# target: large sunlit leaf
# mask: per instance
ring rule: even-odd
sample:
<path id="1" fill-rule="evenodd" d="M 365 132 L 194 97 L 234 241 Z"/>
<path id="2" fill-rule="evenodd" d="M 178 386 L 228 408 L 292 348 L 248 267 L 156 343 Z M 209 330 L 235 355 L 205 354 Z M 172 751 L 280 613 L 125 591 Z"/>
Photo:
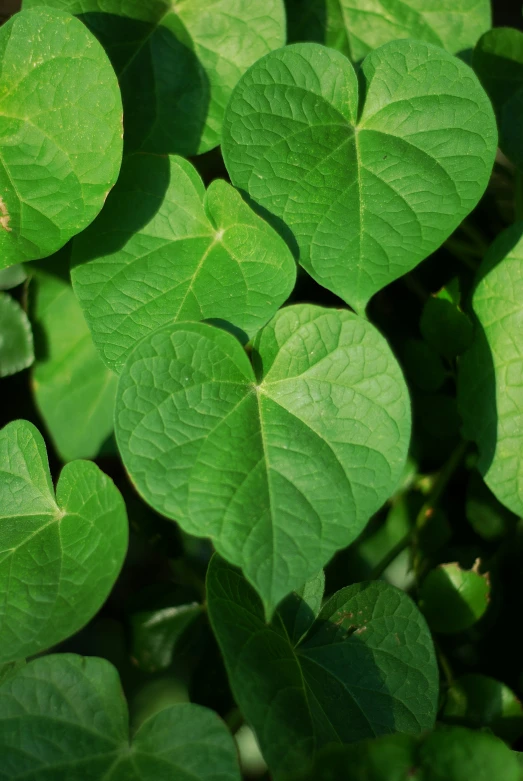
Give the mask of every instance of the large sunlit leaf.
<path id="1" fill-rule="evenodd" d="M 0 292 L 0 377 L 12 375 L 28 367 L 33 363 L 34 357 L 33 337 L 30 324 L 26 314 L 19 304 L 8 293 Z"/>
<path id="2" fill-rule="evenodd" d="M 454 55 L 473 48 L 480 36 L 491 27 L 491 0 L 285 0 L 288 14 L 289 42 L 300 41 L 316 41 L 340 50 L 354 61 L 360 60 L 372 50 L 388 42 L 404 38 L 419 39 L 446 49 Z"/>
<path id="3" fill-rule="evenodd" d="M 461 358 L 459 376 L 459 405 L 464 424 L 464 435 L 477 444 L 479 451 L 478 468 L 487 484 L 498 500 L 519 516 L 523 515 L 523 360 L 521 349 L 523 338 L 523 223 L 519 222 L 500 235 L 489 249 L 478 272 L 478 279 L 473 298 L 473 308 L 477 319 L 473 345 Z"/>
<path id="4" fill-rule="evenodd" d="M 126 160 L 119 180 L 98 220 L 74 242 L 72 280 L 95 342 L 105 363 L 118 373 L 136 342 L 159 326 L 177 320 L 223 319 L 251 336 L 271 317 L 292 291 L 296 275 L 295 262 L 283 239 L 248 207 L 234 188 L 222 180 L 214 181 L 207 190 L 193 166 L 181 158 L 136 154 Z"/>
<path id="5" fill-rule="evenodd" d="M 374 293 L 415 266 L 443 243 L 481 198 L 489 179 L 497 146 L 496 124 L 491 103 L 471 69 L 458 59 L 429 44 L 415 41 L 397 41 L 379 48 L 365 59 L 358 79 L 351 63 L 341 53 L 316 44 L 296 44 L 266 55 L 247 72 L 236 87 L 227 108 L 223 140 L 224 157 L 234 185 L 246 191 L 257 204 L 290 229 L 301 265 L 318 281 L 360 312 Z"/>
<path id="6" fill-rule="evenodd" d="M 131 739 L 129 733 L 129 716 L 116 669 L 107 660 L 64 654 L 37 659 L 21 669 L 0 686 L 0 781 L 13 781 L 19 777 L 27 781 L 240 781 L 235 745 L 224 723 L 211 711 L 194 704 L 176 704 L 158 712 L 145 721 Z"/>
<path id="7" fill-rule="evenodd" d="M 106 54 L 92 34 L 74 17 L 54 9 L 40 8 L 15 14 L 0 30 L 0 267 L 50 255 L 90 223 L 101 209 L 108 192 L 116 180 L 122 156 L 122 106 L 117 80 Z"/>
<path id="8" fill-rule="evenodd" d="M 208 324 L 184 323 L 162 327 L 140 342 L 130 356 L 120 376 L 116 406 L 116 436 L 123 462 L 141 495 L 156 511 L 174 519 L 190 534 L 211 537 L 219 553 L 242 569 L 261 595 L 269 616 L 282 598 L 317 573 L 337 549 L 350 544 L 393 491 L 405 464 L 410 434 L 410 410 L 408 392 L 397 363 L 386 342 L 371 324 L 348 311 L 300 305 L 282 309 L 259 334 L 254 344 L 254 370 L 239 342 L 230 334 Z"/>
<path id="9" fill-rule="evenodd" d="M 260 57 L 285 43 L 285 15 L 283 0 L 178 0 L 174 3 L 167 0 L 24 0 L 24 7 L 51 5 L 78 15 L 104 46 L 118 75 L 124 104 L 126 149 L 160 153 L 198 154 L 211 149 L 219 144 L 224 110 L 233 88 L 242 74 Z"/>
<path id="10" fill-rule="evenodd" d="M 248 723 L 253 727 L 268 765 L 278 778 L 280 773 L 296 769 L 311 762 L 320 748 L 331 743 L 351 743 L 379 735 L 396 732 L 417 734 L 433 726 L 437 710 L 438 672 L 431 636 L 423 618 L 409 597 L 397 589 L 380 581 L 358 584 L 341 590 L 327 602 L 301 643 L 291 641 L 278 611 L 271 625 L 266 625 L 261 601 L 239 572 L 216 556 L 210 564 L 207 581 L 207 593 L 209 616 L 224 658 L 235 698 Z"/>
<path id="11" fill-rule="evenodd" d="M 80 306 L 67 280 L 42 265 L 31 282 L 31 314 L 36 333 L 36 358 L 32 378 L 34 398 L 59 455 L 65 461 L 81 458 L 95 458 L 113 430 L 114 406 L 117 378 L 102 362 L 94 345 Z"/>
<path id="12" fill-rule="evenodd" d="M 64 466 L 54 495 L 44 441 L 37 429 L 29 422 L 20 420 L 8 424 L 0 433 L 0 565 L 0 663 L 36 654 L 78 631 L 99 609 L 107 597 L 121 568 L 127 547 L 127 520 L 125 506 L 119 492 L 109 478 L 92 462 L 76 461 Z"/>
<path id="13" fill-rule="evenodd" d="M 473 53 L 473 66 L 489 96 L 496 111 L 500 138 L 500 146 L 506 155 L 519 167 L 523 168 L 523 137 L 521 131 L 523 120 L 523 32 L 512 28 L 496 28 L 486 33 L 479 41 Z"/>

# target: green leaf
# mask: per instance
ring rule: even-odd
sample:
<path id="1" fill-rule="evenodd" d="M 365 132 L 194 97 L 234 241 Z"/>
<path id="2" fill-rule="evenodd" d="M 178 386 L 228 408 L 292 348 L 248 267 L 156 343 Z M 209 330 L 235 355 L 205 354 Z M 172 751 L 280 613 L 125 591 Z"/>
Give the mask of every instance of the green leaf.
<path id="1" fill-rule="evenodd" d="M 455 304 L 444 298 L 430 297 L 424 307 L 420 321 L 420 328 L 422 336 L 431 347 L 442 356 L 450 360 L 461 354 L 470 346 L 473 336 L 473 327 L 469 319 Z"/>
<path id="2" fill-rule="evenodd" d="M 24 311 L 16 301 L 8 294 L 0 292 L 0 377 L 12 375 L 30 366 L 34 360 L 33 337 L 29 321 Z"/>
<path id="3" fill-rule="evenodd" d="M 516 756 L 502 741 L 487 733 L 477 732 L 459 727 L 439 729 L 418 739 L 405 735 L 394 735 L 363 743 L 357 746 L 330 747 L 319 754 L 314 767 L 308 772 L 291 776 L 293 781 L 412 781 L 504 781 L 520 781 L 520 773 Z"/>
<path id="4" fill-rule="evenodd" d="M 372 50 L 388 42 L 403 38 L 419 39 L 446 49 L 454 55 L 474 47 L 479 37 L 491 27 L 491 0 L 286 0 L 289 24 L 289 42 L 311 40 L 326 44 L 340 50 L 354 61 L 360 60 Z"/>
<path id="5" fill-rule="evenodd" d="M 473 67 L 492 101 L 497 116 L 501 149 L 519 167 L 523 167 L 523 142 L 520 129 L 523 118 L 523 33 L 513 28 L 496 28 L 486 33 L 478 42 L 473 55 Z"/>
<path id="6" fill-rule="evenodd" d="M 302 587 L 297 589 L 287 596 L 280 605 L 278 610 L 292 644 L 297 644 L 303 637 L 319 614 L 323 599 L 325 584 L 325 574 L 321 570 L 317 575 L 305 582 Z"/>
<path id="7" fill-rule="evenodd" d="M 404 345 L 403 354 L 403 359 L 404 367 L 407 379 L 423 391 L 434 392 L 440 389 L 446 378 L 446 371 L 439 355 L 431 346 L 424 341 L 419 339 L 407 339 Z"/>
<path id="8" fill-rule="evenodd" d="M 358 77 L 349 61 L 340 53 L 315 44 L 295 44 L 267 55 L 252 67 L 239 82 L 227 107 L 223 136 L 223 153 L 233 184 L 247 192 L 265 212 L 289 228 L 302 266 L 322 285 L 337 294 L 358 311 L 362 311 L 373 294 L 408 271 L 439 247 L 477 204 L 488 183 L 498 142 L 493 108 L 473 72 L 464 63 L 436 47 L 416 41 L 397 41 L 382 47 L 366 57 Z"/>
<path id="9" fill-rule="evenodd" d="M 486 676 L 477 674 L 468 674 L 462 676 L 453 682 L 447 693 L 444 707 L 441 714 L 441 719 L 449 724 L 461 724 L 472 728 L 481 729 L 487 728 L 499 737 L 513 744 L 523 733 L 523 707 L 513 691 L 502 682 Z"/>
<path id="10" fill-rule="evenodd" d="M 0 290 L 7 290 L 16 287 L 26 280 L 27 276 L 23 265 L 19 264 L 4 269 L 0 269 Z"/>
<path id="11" fill-rule="evenodd" d="M 125 507 L 120 494 L 110 479 L 92 462 L 76 461 L 64 466 L 54 494 L 43 439 L 36 428 L 26 421 L 13 421 L 0 432 L 0 462 L 2 466 L 2 480 L 0 484 L 0 522 L 2 531 L 0 557 L 0 592 L 4 595 L 0 611 L 0 663 L 36 654 L 72 635 L 88 622 L 105 601 L 121 569 L 127 546 L 127 521 Z"/>
<path id="12" fill-rule="evenodd" d="M 490 584 L 488 575 L 481 575 L 475 566 L 472 570 L 464 570 L 456 563 L 443 564 L 429 572 L 421 585 L 419 597 L 419 605 L 433 631 L 440 633 L 456 633 L 470 628 L 483 616 L 487 609 L 490 599 Z"/>
<path id="13" fill-rule="evenodd" d="M 518 517 L 499 502 L 487 486 L 476 470 L 471 472 L 467 486 L 465 509 L 466 518 L 476 533 L 486 540 L 498 540 L 510 532 L 514 531 L 518 522 Z"/>
<path id="14" fill-rule="evenodd" d="M 0 256 L 0 267 L 47 256 L 56 251 L 91 222 L 101 209 L 108 192 L 116 180 L 122 156 L 122 105 L 116 77 L 103 49 L 81 23 L 66 13 L 48 8 L 37 8 L 16 14 L 0 28 Z"/>
<path id="15" fill-rule="evenodd" d="M 118 373 L 135 344 L 157 327 L 175 320 L 199 320 L 212 318 L 226 321 L 251 336 L 271 317 L 292 291 L 296 276 L 295 262 L 285 243 L 270 226 L 256 215 L 229 184 L 220 180 L 213 182 L 206 191 L 199 175 L 190 163 L 178 157 L 164 158 L 158 156 L 134 155 L 125 161 L 119 181 L 99 219 L 73 243 L 73 284 L 104 362 Z"/>
<path id="16" fill-rule="evenodd" d="M 458 398 L 465 437 L 477 443 L 479 451 L 478 468 L 486 483 L 498 500 L 519 516 L 523 515 L 523 414 L 523 363 L 520 344 L 523 337 L 523 223 L 519 222 L 500 234 L 488 251 L 478 271 L 477 282 L 473 297 L 473 308 L 477 319 L 472 347 L 462 356 L 459 367 Z"/>
<path id="17" fill-rule="evenodd" d="M 24 7 L 51 5 L 78 15 L 104 46 L 118 76 L 124 102 L 126 151 L 138 150 L 160 154 L 177 153 L 187 156 L 208 151 L 219 144 L 224 111 L 233 88 L 242 74 L 259 58 L 285 43 L 285 14 L 283 0 L 184 0 L 174 3 L 156 0 L 24 0 Z"/>
<path id="18" fill-rule="evenodd" d="M 239 572 L 215 555 L 210 564 L 207 579 L 209 617 L 223 654 L 234 696 L 247 721 L 256 732 L 263 755 L 276 777 L 311 762 L 319 748 L 330 743 L 348 743 L 396 731 L 416 734 L 433 726 L 438 692 L 438 673 L 430 634 L 423 618 L 408 596 L 383 582 L 362 583 L 343 589 L 327 602 L 303 641 L 297 647 L 293 644 L 278 612 L 271 625 L 266 625 L 261 601 Z"/>
<path id="19" fill-rule="evenodd" d="M 373 326 L 347 310 L 333 310 L 303 304 L 282 309 L 260 333 L 254 344 L 255 372 L 236 338 L 208 324 L 184 323 L 162 327 L 138 343 L 120 375 L 116 406 L 116 437 L 124 464 L 141 495 L 155 510 L 176 521 L 190 534 L 210 537 L 219 553 L 241 568 L 262 597 L 269 616 L 283 597 L 317 573 L 335 552 L 356 538 L 372 515 L 392 493 L 402 473 L 410 437 L 410 414 L 408 392 L 391 349 Z"/>
<path id="20" fill-rule="evenodd" d="M 174 651 L 188 628 L 202 613 L 202 606 L 182 590 L 178 588 L 166 590 L 160 594 L 147 595 L 145 603 L 133 610 L 130 616 L 130 626 L 132 638 L 132 651 L 133 661 L 142 669 L 148 672 L 154 672 L 167 669 L 171 665 Z"/>
<path id="21" fill-rule="evenodd" d="M 116 669 L 107 660 L 64 654 L 40 658 L 30 663 L 0 687 L 0 751 L 2 758 L 0 780 L 7 781 L 22 777 L 28 781 L 174 781 L 241 781 L 233 738 L 216 714 L 198 705 L 180 704 L 168 707 L 146 720 L 130 740 L 127 708 Z"/>
<path id="22" fill-rule="evenodd" d="M 33 371 L 33 390 L 35 401 L 59 455 L 65 461 L 81 458 L 91 459 L 97 456 L 103 444 L 112 433 L 117 378 L 102 362 L 94 345 L 79 304 L 68 281 L 54 274 L 39 269 L 32 280 L 30 290 L 32 309 L 32 320 L 36 336 L 36 359 Z"/>

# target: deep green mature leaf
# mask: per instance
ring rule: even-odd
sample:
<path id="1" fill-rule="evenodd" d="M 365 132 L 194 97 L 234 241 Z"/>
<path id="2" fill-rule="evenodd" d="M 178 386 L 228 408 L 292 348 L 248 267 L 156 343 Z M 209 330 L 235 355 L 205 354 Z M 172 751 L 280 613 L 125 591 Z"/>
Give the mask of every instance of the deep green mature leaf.
<path id="1" fill-rule="evenodd" d="M 521 781 L 516 753 L 510 751 L 502 741 L 487 733 L 477 732 L 459 727 L 435 730 L 419 739 L 404 735 L 389 736 L 373 741 L 368 741 L 357 746 L 331 747 L 321 752 L 313 768 L 308 772 L 291 776 L 293 781 L 495 781 Z"/>
<path id="2" fill-rule="evenodd" d="M 500 234 L 487 253 L 478 272 L 478 279 L 473 298 L 473 308 L 477 319 L 473 344 L 460 360 L 458 398 L 466 437 L 477 443 L 479 451 L 478 469 L 497 499 L 519 516 L 523 515 L 523 361 L 521 354 L 521 345 L 523 338 L 523 223 L 519 222 Z"/>
<path id="3" fill-rule="evenodd" d="M 513 691 L 502 682 L 488 676 L 477 674 L 468 674 L 454 680 L 447 693 L 445 703 L 441 713 L 442 720 L 449 724 L 459 724 L 473 728 L 482 729 L 486 728 L 507 742 L 512 743 L 523 735 L 523 707 Z"/>
<path id="4" fill-rule="evenodd" d="M 501 149 L 519 167 L 523 167 L 523 138 L 520 130 L 523 119 L 523 33 L 513 28 L 496 28 L 484 34 L 477 44 L 473 56 L 473 67 L 492 101 L 497 115 Z"/>
<path id="5" fill-rule="evenodd" d="M 27 276 L 23 265 L 19 264 L 4 269 L 0 269 L 0 290 L 7 290 L 17 286 L 26 280 Z"/>
<path id="6" fill-rule="evenodd" d="M 64 654 L 40 658 L 30 663 L 0 687 L 0 781 L 13 781 L 19 777 L 27 781 L 241 781 L 233 739 L 216 714 L 198 705 L 178 704 L 160 711 L 143 723 L 130 741 L 127 708 L 116 669 L 107 660 Z"/>
<path id="7" fill-rule="evenodd" d="M 41 7 L 15 14 L 0 30 L 0 267 L 47 256 L 56 251 L 92 221 L 102 207 L 108 192 L 116 180 L 122 156 L 122 108 L 117 79 L 106 55 L 96 40 L 80 22 L 64 12 Z"/>
<path id="8" fill-rule="evenodd" d="M 360 60 L 372 50 L 388 42 L 403 38 L 419 39 L 446 49 L 454 55 L 474 47 L 478 39 L 491 25 L 491 0 L 286 0 L 290 41 L 316 41 L 340 50 L 354 61 Z"/>
<path id="9" fill-rule="evenodd" d="M 319 571 L 337 549 L 350 543 L 397 486 L 406 458 L 410 434 L 409 394 L 391 350 L 373 325 L 346 310 L 334 310 L 299 304 L 281 310 L 261 332 L 254 344 L 255 372 L 241 346 L 232 335 L 208 324 L 186 323 L 164 326 L 142 340 L 131 354 L 120 377 L 116 406 L 116 437 L 123 461 L 140 494 L 155 510 L 176 521 L 190 534 L 210 537 L 219 553 L 241 568 L 261 595 L 269 616 L 281 599 Z"/>
<path id="10" fill-rule="evenodd" d="M 379 48 L 365 59 L 358 79 L 351 63 L 340 53 L 316 44 L 296 44 L 266 55 L 248 71 L 235 88 L 225 115 L 223 142 L 224 159 L 234 184 L 247 192 L 256 203 L 290 229 L 301 264 L 318 281 L 360 312 L 374 293 L 418 264 L 443 242 L 476 205 L 488 182 L 498 142 L 492 105 L 471 69 L 464 63 L 432 45 L 414 41 L 397 41 Z"/>
<path id="11" fill-rule="evenodd" d="M 126 150 L 194 155 L 211 149 L 219 144 L 224 111 L 233 88 L 242 74 L 260 57 L 285 43 L 285 14 L 283 0 L 179 0 L 175 3 L 165 0 L 24 0 L 24 8 L 49 4 L 78 15 L 97 37 L 107 51 L 119 79 L 124 104 Z"/>
<path id="12" fill-rule="evenodd" d="M 165 158 L 139 154 L 126 159 L 119 181 L 98 220 L 73 243 L 73 284 L 104 362 L 118 373 L 136 342 L 159 326 L 178 320 L 222 319 L 252 336 L 271 317 L 292 291 L 296 275 L 295 263 L 285 243 L 275 231 L 249 208 L 234 189 L 224 181 L 214 181 L 206 191 L 200 176 L 190 163 L 178 157 Z"/>
<path id="13" fill-rule="evenodd" d="M 328 601 L 302 642 L 294 645 L 278 612 L 271 625 L 266 625 L 260 600 L 238 571 L 215 555 L 208 568 L 207 587 L 209 617 L 223 654 L 233 692 L 241 711 L 256 733 L 264 756 L 276 778 L 311 762 L 319 748 L 330 743 L 348 743 L 396 731 L 416 734 L 433 726 L 436 713 L 438 674 L 431 637 L 423 618 L 408 596 L 384 582 L 361 583 L 341 590 Z"/>
<path id="14" fill-rule="evenodd" d="M 31 283 L 32 319 L 36 335 L 36 359 L 33 371 L 33 389 L 35 401 L 60 457 L 65 461 L 81 458 L 95 458 L 113 430 L 114 406 L 117 378 L 102 362 L 94 345 L 79 304 L 68 281 L 54 274 L 39 269 Z"/>
<path id="15" fill-rule="evenodd" d="M 0 292 L 0 378 L 14 374 L 30 366 L 34 360 L 33 337 L 30 324 L 26 314 L 20 306 L 9 294 Z"/>
<path id="16" fill-rule="evenodd" d="M 0 663 L 36 654 L 78 631 L 99 609 L 107 597 L 122 566 L 127 544 L 127 521 L 125 507 L 120 494 L 110 479 L 92 462 L 76 461 L 64 466 L 54 494 L 43 437 L 28 421 L 13 421 L 0 432 L 0 461 L 2 472 L 0 487 L 0 592 L 3 596 L 0 611 Z"/>
<path id="17" fill-rule="evenodd" d="M 146 594 L 145 602 L 132 611 L 129 620 L 132 639 L 132 652 L 133 660 L 141 669 L 151 672 L 167 669 L 172 662 L 173 654 L 186 631 L 202 613 L 202 605 L 182 589 L 178 588 L 174 589 L 163 588 L 161 593 Z"/>
<path id="18" fill-rule="evenodd" d="M 430 571 L 423 581 L 419 595 L 419 605 L 433 631 L 444 633 L 453 633 L 463 631 L 474 625 L 486 612 L 490 599 L 490 584 L 488 575 L 481 575 L 475 566 L 472 570 L 464 570 L 456 563 L 450 563 L 441 565 Z"/>
<path id="19" fill-rule="evenodd" d="M 319 614 L 322 604 L 325 585 L 325 578 L 324 571 L 320 572 L 286 597 L 279 606 L 278 611 L 292 644 L 297 644 L 303 637 Z"/>
<path id="20" fill-rule="evenodd" d="M 425 304 L 420 321 L 420 330 L 423 337 L 430 346 L 441 355 L 450 360 L 463 353 L 471 345 L 473 334 L 473 327 L 468 317 L 453 303 L 445 298 L 431 296 Z"/>

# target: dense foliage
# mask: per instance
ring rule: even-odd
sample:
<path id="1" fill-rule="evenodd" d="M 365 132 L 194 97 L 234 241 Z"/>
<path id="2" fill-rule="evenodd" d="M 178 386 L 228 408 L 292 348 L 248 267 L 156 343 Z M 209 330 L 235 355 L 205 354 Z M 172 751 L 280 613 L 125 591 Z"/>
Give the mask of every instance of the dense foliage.
<path id="1" fill-rule="evenodd" d="M 0 781 L 233 781 L 261 778 L 283 781 L 522 781 L 523 777 L 523 647 L 518 624 L 523 588 L 523 31 L 493 25 L 489 0 L 38 0 L 23 0 L 22 9 L 8 8 L 0 28 L 0 571 Z"/>

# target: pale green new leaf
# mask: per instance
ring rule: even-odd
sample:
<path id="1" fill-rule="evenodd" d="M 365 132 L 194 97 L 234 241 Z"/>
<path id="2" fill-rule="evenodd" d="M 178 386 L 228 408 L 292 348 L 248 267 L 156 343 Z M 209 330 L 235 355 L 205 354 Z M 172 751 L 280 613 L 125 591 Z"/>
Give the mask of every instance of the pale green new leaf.
<path id="1" fill-rule="evenodd" d="M 21 777 L 26 781 L 241 781 L 234 742 L 226 727 L 216 714 L 200 706 L 186 703 L 170 706 L 147 719 L 131 739 L 129 735 L 129 716 L 116 669 L 104 659 L 84 658 L 70 654 L 41 657 L 24 667 L 0 686 L 0 781 L 12 781 Z"/>
<path id="2" fill-rule="evenodd" d="M 260 333 L 254 344 L 254 371 L 242 347 L 232 335 L 205 323 L 186 323 L 164 326 L 142 340 L 131 354 L 120 376 L 116 406 L 116 438 L 124 464 L 142 497 L 160 513 L 177 521 L 187 533 L 211 538 L 217 550 L 227 559 L 240 567 L 261 595 L 269 616 L 281 599 L 317 573 L 336 551 L 356 538 L 372 515 L 394 491 L 406 459 L 410 435 L 409 395 L 398 365 L 386 342 L 371 324 L 348 311 L 298 305 L 282 309 Z"/>
<path id="3" fill-rule="evenodd" d="M 114 406 L 117 376 L 103 364 L 94 345 L 80 306 L 68 281 L 41 268 L 34 275 L 30 289 L 31 313 L 36 335 L 36 357 L 32 377 L 34 399 L 60 457 L 65 461 L 81 458 L 91 459 L 97 456 L 103 444 L 113 431 Z"/>
<path id="4" fill-rule="evenodd" d="M 216 556 L 211 561 L 207 578 L 207 594 L 209 617 L 224 658 L 234 696 L 245 718 L 255 731 L 266 761 L 276 777 L 310 764 L 322 746 L 334 743 L 352 743 L 370 737 L 397 732 L 417 734 L 433 726 L 437 710 L 438 672 L 431 636 L 423 617 L 407 595 L 382 581 L 358 584 L 341 590 L 328 601 L 303 640 L 299 644 L 289 636 L 278 611 L 271 625 L 266 625 L 260 600 L 238 571 Z"/>
<path id="5" fill-rule="evenodd" d="M 0 267 L 50 255 L 90 223 L 101 209 L 108 192 L 116 180 L 122 156 L 122 106 L 117 80 L 106 54 L 92 34 L 75 18 L 61 11 L 42 8 L 16 13 L 0 30 Z"/>
<path id="6" fill-rule="evenodd" d="M 54 495 L 44 441 L 37 429 L 27 421 L 19 420 L 8 424 L 0 433 L 0 592 L 3 596 L 0 608 L 0 663 L 33 655 L 54 645 L 77 631 L 89 621 L 105 601 L 121 569 L 127 546 L 127 520 L 125 506 L 120 494 L 110 479 L 92 462 L 76 461 L 64 466 Z"/>
<path id="7" fill-rule="evenodd" d="M 296 276 L 295 262 L 283 239 L 247 206 L 235 189 L 222 180 L 213 181 L 207 191 L 199 175 L 191 164 L 181 158 L 136 154 L 125 160 L 121 176 L 102 213 L 92 226 L 74 241 L 72 281 L 104 363 L 118 373 L 137 342 L 157 327 L 178 320 L 220 319 L 252 336 L 272 316 L 292 291 Z"/>
<path id="8" fill-rule="evenodd" d="M 487 484 L 498 500 L 519 516 L 523 515 L 523 357 L 522 351 L 523 335 L 523 223 L 519 222 L 502 233 L 489 249 L 478 272 L 478 279 L 473 298 L 473 308 L 477 319 L 473 344 L 461 358 L 459 370 L 458 399 L 466 437 L 477 443 L 479 451 L 478 468 Z"/>
<path id="9" fill-rule="evenodd" d="M 289 30 L 288 41 L 316 41 L 340 50 L 354 61 L 360 60 L 372 50 L 388 42 L 404 38 L 418 39 L 440 46 L 454 55 L 473 48 L 481 35 L 491 27 L 492 17 L 490 0 L 286 0 Z"/>
<path id="10" fill-rule="evenodd" d="M 295 44 L 265 56 L 245 74 L 235 89 L 228 106 L 224 123 L 223 152 L 233 184 L 246 191 L 259 206 L 291 230 L 301 265 L 321 284 L 337 294 L 358 311 L 362 311 L 373 294 L 412 268 L 440 246 L 478 202 L 488 182 L 497 146 L 496 124 L 491 103 L 469 66 L 432 45 L 410 40 L 390 43 L 371 53 L 363 63 L 358 79 L 351 63 L 340 53 L 316 44 Z"/>
<path id="11" fill-rule="evenodd" d="M 285 43 L 285 13 L 283 0 L 126 0 L 24 0 L 24 8 L 48 5 L 63 9 L 79 16 L 104 46 L 118 76 L 124 104 L 126 150 L 159 153 L 177 153 L 188 156 L 208 151 L 219 144 L 224 111 L 233 88 L 242 74 L 259 58 Z"/>
<path id="12" fill-rule="evenodd" d="M 23 370 L 32 364 L 34 359 L 33 337 L 30 324 L 26 314 L 19 304 L 9 294 L 0 292 L 0 377 L 8 376 Z"/>

